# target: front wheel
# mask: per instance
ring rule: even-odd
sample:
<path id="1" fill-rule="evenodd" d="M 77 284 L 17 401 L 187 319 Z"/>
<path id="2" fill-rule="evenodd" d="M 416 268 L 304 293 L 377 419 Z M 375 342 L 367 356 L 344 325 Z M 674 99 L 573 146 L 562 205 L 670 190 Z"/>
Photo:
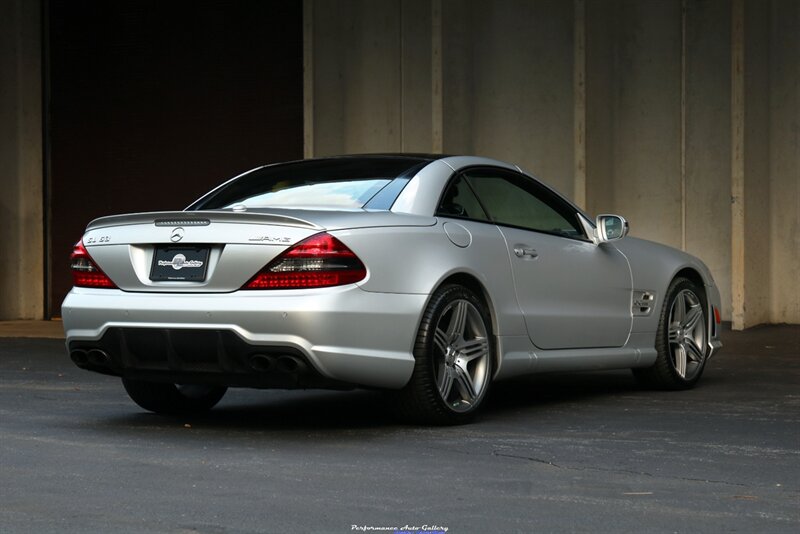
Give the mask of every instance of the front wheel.
<path id="1" fill-rule="evenodd" d="M 633 370 L 635 376 L 643 385 L 666 389 L 677 390 L 691 388 L 699 381 L 707 361 L 708 345 L 707 308 L 705 294 L 698 286 L 688 279 L 677 278 L 670 286 L 667 292 L 659 323 L 656 339 L 657 357 L 653 367 Z"/>
<path id="2" fill-rule="evenodd" d="M 219 402 L 227 391 L 226 387 L 198 385 L 180 385 L 168 383 L 161 383 L 123 378 L 122 382 L 126 391 L 132 400 L 142 408 L 159 414 L 172 415 L 182 415 L 202 413 L 211 409 Z"/>
<path id="3" fill-rule="evenodd" d="M 464 424 L 472 419 L 485 398 L 491 381 L 494 351 L 491 334 L 491 324 L 486 306 L 471 290 L 459 285 L 449 285 L 441 288 L 434 293 L 423 316 L 414 348 L 415 368 L 409 383 L 397 395 L 397 406 L 402 415 L 416 422 L 445 425 Z"/>

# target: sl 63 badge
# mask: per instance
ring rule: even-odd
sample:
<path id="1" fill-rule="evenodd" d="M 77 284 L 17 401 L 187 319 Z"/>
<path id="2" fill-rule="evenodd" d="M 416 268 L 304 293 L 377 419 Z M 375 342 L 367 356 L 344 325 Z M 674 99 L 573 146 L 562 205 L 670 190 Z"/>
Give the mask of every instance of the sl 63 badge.
<path id="1" fill-rule="evenodd" d="M 92 236 L 85 239 L 84 243 L 88 245 L 91 244 L 95 244 L 110 243 L 110 236 Z"/>

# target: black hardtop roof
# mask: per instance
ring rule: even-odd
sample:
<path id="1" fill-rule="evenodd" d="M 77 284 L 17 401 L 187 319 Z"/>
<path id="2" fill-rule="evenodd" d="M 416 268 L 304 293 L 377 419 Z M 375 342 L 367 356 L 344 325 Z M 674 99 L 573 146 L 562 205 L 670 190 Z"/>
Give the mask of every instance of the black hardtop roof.
<path id="1" fill-rule="evenodd" d="M 319 160 L 342 159 L 346 158 L 367 160 L 376 159 L 418 160 L 420 162 L 431 162 L 440 159 L 446 158 L 452 156 L 445 154 L 421 153 L 373 153 L 351 154 L 346 154 L 331 156 L 324 156 L 311 159 L 314 160 Z"/>

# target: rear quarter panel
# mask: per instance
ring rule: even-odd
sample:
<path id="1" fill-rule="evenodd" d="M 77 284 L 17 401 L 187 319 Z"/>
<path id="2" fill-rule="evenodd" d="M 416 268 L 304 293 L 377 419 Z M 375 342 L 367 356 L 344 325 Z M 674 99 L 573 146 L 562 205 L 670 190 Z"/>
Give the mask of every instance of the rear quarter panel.
<path id="1" fill-rule="evenodd" d="M 459 220 L 439 219 L 436 225 L 431 227 L 395 227 L 350 229 L 330 232 L 345 243 L 366 265 L 369 277 L 359 285 L 363 290 L 373 292 L 417 294 L 431 295 L 449 276 L 461 273 L 474 277 L 485 289 L 494 316 L 495 335 L 524 335 L 526 331 L 514 290 L 508 253 L 501 234 L 495 225 Z M 443 228 L 445 222 L 462 226 L 470 233 L 469 245 L 465 247 L 456 246 L 448 237 Z"/>

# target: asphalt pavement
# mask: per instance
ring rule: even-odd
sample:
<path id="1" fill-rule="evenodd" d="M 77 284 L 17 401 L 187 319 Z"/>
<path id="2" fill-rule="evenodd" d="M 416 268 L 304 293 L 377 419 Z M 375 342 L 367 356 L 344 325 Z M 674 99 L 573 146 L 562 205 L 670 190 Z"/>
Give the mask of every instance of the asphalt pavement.
<path id="1" fill-rule="evenodd" d="M 442 428 L 401 425 L 389 415 L 379 391 L 332 392 L 231 390 L 214 411 L 204 417 L 166 418 L 144 412 L 127 399 L 119 380 L 79 370 L 69 361 L 61 340 L 0 338 L 0 532 L 134 532 L 203 533 L 390 532 L 404 527 L 452 532 L 595 532 L 800 532 L 800 326 L 772 326 L 724 334 L 725 349 L 710 361 L 699 387 L 687 392 L 658 392 L 639 389 L 628 372 L 545 375 L 495 384 L 483 415 L 470 426 Z"/>

